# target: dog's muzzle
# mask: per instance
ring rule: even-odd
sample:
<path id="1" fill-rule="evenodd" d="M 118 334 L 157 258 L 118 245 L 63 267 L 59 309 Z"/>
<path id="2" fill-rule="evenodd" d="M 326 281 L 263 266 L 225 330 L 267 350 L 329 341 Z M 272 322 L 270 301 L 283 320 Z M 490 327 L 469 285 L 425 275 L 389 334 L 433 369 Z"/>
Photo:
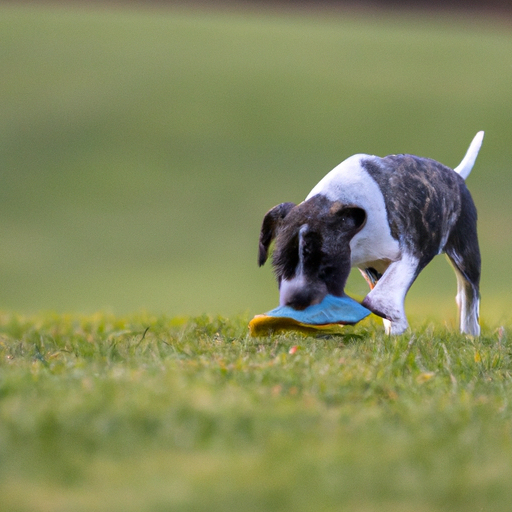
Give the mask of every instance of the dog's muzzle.
<path id="1" fill-rule="evenodd" d="M 280 286 L 280 306 L 289 306 L 297 310 L 303 310 L 312 305 L 320 303 L 328 293 L 326 285 L 321 284 L 312 285 L 312 283 L 308 283 L 304 276 L 300 275 L 288 280 L 282 279 Z"/>

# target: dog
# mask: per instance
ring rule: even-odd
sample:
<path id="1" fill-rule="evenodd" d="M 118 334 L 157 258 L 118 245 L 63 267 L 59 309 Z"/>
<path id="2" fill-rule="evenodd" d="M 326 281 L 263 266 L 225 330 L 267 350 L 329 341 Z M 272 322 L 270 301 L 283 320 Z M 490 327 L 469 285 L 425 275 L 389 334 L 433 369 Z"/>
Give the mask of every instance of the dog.
<path id="1" fill-rule="evenodd" d="M 484 132 L 478 132 L 460 164 L 453 170 L 432 159 L 405 154 L 380 157 L 363 154 L 357 154 L 346 159 L 325 176 L 311 191 L 301 204 L 282 203 L 269 210 L 264 217 L 260 233 L 258 262 L 260 267 L 267 261 L 270 245 L 274 241 L 272 263 L 279 287 L 280 305 L 287 305 L 299 310 L 320 302 L 328 293 L 342 298 L 351 267 L 357 267 L 369 285 L 370 291 L 361 304 L 384 319 L 385 333 L 395 335 L 402 334 L 408 327 L 404 306 L 406 294 L 417 276 L 436 255 L 445 252 L 455 271 L 457 282 L 456 302 L 459 310 L 461 332 L 475 336 L 480 334 L 479 315 L 481 259 L 477 235 L 477 211 L 465 181 L 472 169 L 481 146 Z"/>

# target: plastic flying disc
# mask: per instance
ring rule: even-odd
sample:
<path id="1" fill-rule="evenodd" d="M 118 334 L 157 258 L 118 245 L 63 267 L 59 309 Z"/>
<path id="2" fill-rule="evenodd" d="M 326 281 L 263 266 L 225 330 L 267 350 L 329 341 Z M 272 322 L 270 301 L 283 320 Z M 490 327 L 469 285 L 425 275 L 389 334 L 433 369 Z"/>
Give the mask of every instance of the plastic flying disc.
<path id="1" fill-rule="evenodd" d="M 290 330 L 294 330 L 306 333 L 325 333 L 340 332 L 340 325 L 353 325 L 368 316 L 371 312 L 359 303 L 347 296 L 337 297 L 328 294 L 319 304 L 312 305 L 303 310 L 296 310 L 289 306 L 280 306 L 262 315 L 255 316 L 248 325 L 252 336 L 264 336 L 276 332 Z"/>

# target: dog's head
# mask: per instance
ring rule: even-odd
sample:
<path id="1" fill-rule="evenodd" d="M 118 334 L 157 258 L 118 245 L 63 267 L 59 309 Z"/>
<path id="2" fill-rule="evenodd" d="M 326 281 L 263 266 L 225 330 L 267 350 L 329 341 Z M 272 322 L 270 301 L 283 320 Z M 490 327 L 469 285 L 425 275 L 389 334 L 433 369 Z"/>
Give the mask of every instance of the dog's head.
<path id="1" fill-rule="evenodd" d="M 350 240 L 363 226 L 366 220 L 366 212 L 360 208 L 332 201 L 321 195 L 317 195 L 297 205 L 290 203 L 283 203 L 273 208 L 265 215 L 262 225 L 259 243 L 259 266 L 267 261 L 270 244 L 275 239 L 272 262 L 280 290 L 280 303 L 301 310 L 313 304 L 319 303 L 328 294 L 342 296 L 351 266 Z"/>

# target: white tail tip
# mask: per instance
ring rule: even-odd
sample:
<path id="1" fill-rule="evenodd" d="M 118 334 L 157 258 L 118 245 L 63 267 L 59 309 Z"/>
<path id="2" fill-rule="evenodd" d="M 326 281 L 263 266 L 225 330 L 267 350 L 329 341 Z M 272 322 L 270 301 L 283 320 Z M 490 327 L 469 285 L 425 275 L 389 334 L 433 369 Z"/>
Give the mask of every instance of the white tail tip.
<path id="1" fill-rule="evenodd" d="M 484 135 L 484 131 L 479 131 L 475 136 L 470 145 L 462 161 L 454 170 L 456 172 L 465 180 L 469 175 L 473 167 L 478 154 L 482 144 Z"/>

